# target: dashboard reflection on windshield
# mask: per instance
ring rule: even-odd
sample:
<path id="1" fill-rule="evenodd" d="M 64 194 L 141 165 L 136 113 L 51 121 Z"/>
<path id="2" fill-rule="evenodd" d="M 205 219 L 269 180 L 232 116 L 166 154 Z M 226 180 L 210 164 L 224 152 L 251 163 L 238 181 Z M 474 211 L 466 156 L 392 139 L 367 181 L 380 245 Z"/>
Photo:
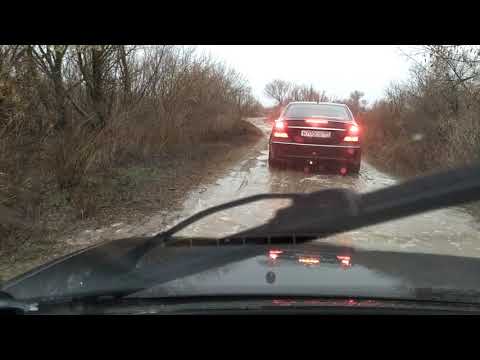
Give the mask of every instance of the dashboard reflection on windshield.
<path id="1" fill-rule="evenodd" d="M 287 251 L 275 249 L 270 249 L 267 254 L 268 260 L 269 265 L 274 266 L 280 261 L 294 261 L 304 266 L 313 266 L 321 264 L 319 263 L 335 264 L 339 265 L 342 269 L 346 270 L 352 266 L 351 257 L 350 255 L 346 255 L 322 254 L 312 254 L 298 253 L 294 251 Z"/>

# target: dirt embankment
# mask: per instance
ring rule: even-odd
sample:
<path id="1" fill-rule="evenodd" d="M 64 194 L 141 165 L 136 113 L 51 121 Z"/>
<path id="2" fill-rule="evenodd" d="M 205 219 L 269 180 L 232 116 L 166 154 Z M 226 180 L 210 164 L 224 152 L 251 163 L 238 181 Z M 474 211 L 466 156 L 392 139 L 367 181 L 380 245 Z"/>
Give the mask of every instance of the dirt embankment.
<path id="1" fill-rule="evenodd" d="M 31 236 L 27 240 L 8 248 L 4 248 L 0 254 L 0 282 L 8 279 L 52 259 L 78 249 L 79 247 L 65 242 L 65 238 L 86 229 L 95 229 L 116 223 L 137 224 L 156 212 L 180 209 L 186 194 L 196 186 L 210 183 L 216 179 L 243 155 L 245 148 L 254 144 L 263 136 L 261 131 L 249 122 L 242 121 L 235 131 L 191 147 L 178 148 L 141 164 L 131 165 L 116 169 L 115 174 L 107 181 L 103 179 L 90 189 L 95 208 L 95 217 L 75 219 L 68 215 L 69 211 L 66 207 L 63 215 L 60 210 L 53 212 L 48 222 L 35 234 Z M 62 203 L 61 199 L 57 199 L 58 205 Z M 51 194 L 60 198 L 60 194 Z"/>

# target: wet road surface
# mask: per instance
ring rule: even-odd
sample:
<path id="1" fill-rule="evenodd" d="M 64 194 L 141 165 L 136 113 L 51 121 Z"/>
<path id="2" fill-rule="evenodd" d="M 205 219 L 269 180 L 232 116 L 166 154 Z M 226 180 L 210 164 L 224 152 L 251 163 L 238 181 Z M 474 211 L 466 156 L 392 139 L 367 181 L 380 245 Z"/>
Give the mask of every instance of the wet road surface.
<path id="1" fill-rule="evenodd" d="M 91 244 L 94 238 L 111 239 L 139 235 L 152 235 L 203 209 L 232 200 L 251 195 L 270 192 L 310 192 L 330 188 L 348 188 L 360 192 L 367 192 L 394 184 L 396 180 L 390 176 L 382 173 L 364 161 L 358 176 L 342 176 L 332 172 L 311 172 L 299 170 L 273 170 L 268 168 L 268 133 L 270 129 L 262 119 L 250 119 L 265 133 L 265 137 L 245 152 L 245 157 L 230 170 L 228 174 L 218 179 L 213 185 L 197 188 L 187 195 L 182 211 L 171 213 L 162 212 L 154 215 L 146 222 L 137 226 L 120 224 L 112 224 L 109 228 L 85 231 L 82 236 L 70 239 L 76 246 L 82 243 Z M 448 208 L 340 234 L 320 241 L 326 241 L 370 249 L 446 254 L 464 256 L 480 256 L 480 227 L 476 219 L 461 208 Z M 228 210 L 206 218 L 181 231 L 178 235 L 208 236 L 217 237 L 227 235 L 259 225 L 270 218 L 279 209 L 288 204 L 288 200 L 270 200 L 259 202 Z"/>

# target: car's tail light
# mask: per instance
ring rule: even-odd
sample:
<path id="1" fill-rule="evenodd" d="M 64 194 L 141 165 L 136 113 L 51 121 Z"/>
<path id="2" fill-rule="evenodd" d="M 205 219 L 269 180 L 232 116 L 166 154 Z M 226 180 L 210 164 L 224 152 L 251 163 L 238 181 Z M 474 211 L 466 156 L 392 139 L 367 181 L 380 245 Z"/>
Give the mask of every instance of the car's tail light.
<path id="1" fill-rule="evenodd" d="M 359 140 L 359 136 L 360 128 L 356 125 L 351 125 L 348 129 L 347 136 L 344 137 L 344 141 L 347 142 L 358 142 Z"/>
<path id="2" fill-rule="evenodd" d="M 359 132 L 359 127 L 355 125 L 351 125 L 353 126 L 350 126 L 349 130 L 349 134 L 358 134 Z"/>
<path id="3" fill-rule="evenodd" d="M 280 130 L 284 130 L 285 126 L 285 124 L 282 120 L 279 120 L 275 121 L 275 129 Z"/>
<path id="4" fill-rule="evenodd" d="M 279 138 L 288 138 L 288 134 L 284 132 L 277 132 L 277 131 L 273 133 L 273 136 Z"/>

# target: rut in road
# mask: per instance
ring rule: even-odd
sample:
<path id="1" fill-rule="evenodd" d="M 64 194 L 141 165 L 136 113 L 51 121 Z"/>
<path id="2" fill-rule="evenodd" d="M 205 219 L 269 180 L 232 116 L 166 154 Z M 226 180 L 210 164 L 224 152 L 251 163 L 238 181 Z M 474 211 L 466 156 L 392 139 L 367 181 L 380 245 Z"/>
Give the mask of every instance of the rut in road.
<path id="1" fill-rule="evenodd" d="M 138 226 L 121 226 L 101 230 L 102 238 L 116 238 L 140 235 L 152 235 L 203 209 L 245 196 L 269 192 L 311 192 L 329 188 L 346 188 L 361 192 L 366 192 L 394 184 L 396 180 L 390 176 L 382 173 L 364 161 L 358 176 L 345 176 L 321 173 L 307 173 L 296 170 L 271 170 L 268 166 L 268 134 L 270 129 L 263 119 L 249 119 L 264 132 L 265 136 L 253 148 L 246 149 L 244 159 L 235 165 L 228 173 L 206 189 L 194 190 L 188 195 L 181 211 L 174 213 L 161 213 L 153 215 L 146 223 Z M 435 253 L 474 256 L 480 256 L 480 229 L 475 219 L 461 208 L 448 208 L 340 234 L 321 240 L 370 249 Z M 225 211 L 215 216 L 210 216 L 183 230 L 179 235 L 206 236 L 218 237 L 227 235 L 258 225 L 272 217 L 277 210 L 287 205 L 289 200 L 268 200 Z"/>

